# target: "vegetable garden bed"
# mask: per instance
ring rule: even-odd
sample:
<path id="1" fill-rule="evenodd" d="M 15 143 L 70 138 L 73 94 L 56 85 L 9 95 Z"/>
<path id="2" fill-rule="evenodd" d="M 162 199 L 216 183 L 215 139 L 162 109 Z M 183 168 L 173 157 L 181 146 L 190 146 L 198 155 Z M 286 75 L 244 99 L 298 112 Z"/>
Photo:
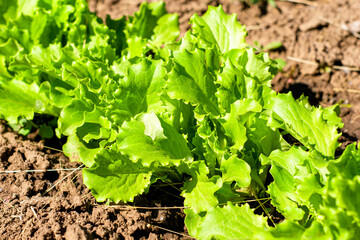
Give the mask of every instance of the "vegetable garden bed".
<path id="1" fill-rule="evenodd" d="M 354 143 L 359 139 L 359 60 L 360 4 L 355 1 L 306 1 L 302 4 L 276 1 L 277 7 L 253 5 L 248 7 L 237 1 L 169 1 L 167 9 L 180 15 L 181 42 L 166 44 L 177 38 L 177 15 L 166 14 L 164 4 L 144 4 L 131 20 L 110 20 L 138 11 L 137 1 L 90 1 L 91 10 L 107 21 L 108 29 L 88 11 L 84 1 L 55 1 L 68 6 L 54 7 L 46 1 L 39 0 L 17 7 L 2 5 L 0 60 L 0 115 L 8 121 L 0 124 L 0 190 L 2 219 L 0 227 L 0 238 L 74 239 L 189 239 L 193 236 L 199 239 L 272 238 L 294 239 L 304 237 L 353 239 L 359 231 L 359 211 L 357 205 L 359 153 Z M 220 7 L 207 7 L 221 3 L 227 13 L 237 13 L 241 24 L 246 24 L 249 34 L 245 43 L 245 30 L 234 18 L 225 14 Z M 267 54 L 261 53 L 251 47 L 268 51 L 271 59 L 283 58 L 288 64 L 276 75 L 276 70 L 283 61 L 271 61 Z M 62 154 L 62 148 L 67 156 L 83 163 L 71 162 Z M 281 41 L 281 47 L 274 49 L 269 44 Z M 195 11 L 199 14 L 191 18 L 192 28 L 187 23 Z M 8 126 L 27 136 L 16 135 Z M 58 124 L 55 138 L 52 130 Z M 307 96 L 313 108 L 301 94 Z M 108 205 L 100 203 L 111 199 Z M 108 12 L 112 18 L 104 18 Z"/>

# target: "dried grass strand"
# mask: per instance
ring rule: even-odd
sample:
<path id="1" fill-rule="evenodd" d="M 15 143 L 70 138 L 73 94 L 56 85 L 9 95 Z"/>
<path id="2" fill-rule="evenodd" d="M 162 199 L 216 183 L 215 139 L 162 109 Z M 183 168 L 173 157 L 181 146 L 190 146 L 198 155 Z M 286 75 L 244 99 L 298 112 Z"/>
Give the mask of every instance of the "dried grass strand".
<path id="1" fill-rule="evenodd" d="M 189 235 L 181 233 L 165 228 L 155 225 L 148 223 L 147 226 L 148 227 L 152 226 L 153 227 L 166 231 L 172 233 L 185 237 L 186 237 L 190 239 L 197 239 L 193 237 L 192 237 Z"/>
<path id="2" fill-rule="evenodd" d="M 38 216 L 33 207 L 32 205 L 31 207 L 30 207 L 36 219 L 38 219 Z"/>
<path id="3" fill-rule="evenodd" d="M 319 64 L 313 61 L 311 61 L 295 57 L 291 56 L 287 56 L 287 59 L 293 61 L 305 64 L 311 65 L 318 66 Z"/>
<path id="4" fill-rule="evenodd" d="M 314 7 L 316 7 L 319 5 L 315 2 L 314 2 L 307 0 L 279 0 L 283 2 L 288 2 L 300 4 L 306 5 Z"/>
<path id="5" fill-rule="evenodd" d="M 106 206 L 106 208 L 115 208 L 121 210 L 132 210 L 136 209 L 151 210 L 165 210 L 182 209 L 186 209 L 190 208 L 186 206 L 182 206 L 164 207 L 144 207 L 138 206 L 122 205 L 124 206 L 116 205 L 109 205 L 111 206 Z M 97 203 L 96 205 L 98 205 Z"/>
<path id="6" fill-rule="evenodd" d="M 349 93 L 360 94 L 360 90 L 356 89 L 352 89 L 338 88 L 333 88 L 333 91 L 336 92 L 344 92 Z"/>
<path id="7" fill-rule="evenodd" d="M 67 175 L 63 178 L 61 179 L 56 183 L 48 189 L 47 189 L 43 195 L 45 195 L 58 185 L 60 183 L 76 171 L 82 169 L 84 166 L 84 164 L 80 165 L 79 167 L 72 171 Z"/>
<path id="8" fill-rule="evenodd" d="M 291 56 L 287 56 L 287 58 L 288 60 L 297 62 L 301 63 L 315 66 L 319 66 L 319 64 L 313 61 L 311 61 L 295 57 Z M 360 68 L 357 67 L 347 66 L 331 65 L 333 66 L 327 66 L 335 70 L 350 71 L 356 71 L 356 72 L 360 71 Z"/>
<path id="9" fill-rule="evenodd" d="M 360 38 L 360 34 L 356 32 L 352 31 L 346 27 L 341 26 L 341 25 L 336 23 L 330 19 L 322 17 L 319 17 L 319 21 L 320 20 L 334 26 L 338 28 L 346 31 L 350 33 L 355 36 L 355 37 Z"/>
<path id="10" fill-rule="evenodd" d="M 44 148 L 49 149 L 54 151 L 63 152 L 63 151 L 58 149 L 46 146 L 41 146 Z"/>
<path id="11" fill-rule="evenodd" d="M 50 169 L 36 170 L 38 169 L 30 170 L 14 170 L 0 171 L 0 174 L 4 174 L 17 173 L 38 173 L 47 172 L 64 171 L 71 171 L 79 169 L 77 168 L 63 168 L 59 169 Z"/>

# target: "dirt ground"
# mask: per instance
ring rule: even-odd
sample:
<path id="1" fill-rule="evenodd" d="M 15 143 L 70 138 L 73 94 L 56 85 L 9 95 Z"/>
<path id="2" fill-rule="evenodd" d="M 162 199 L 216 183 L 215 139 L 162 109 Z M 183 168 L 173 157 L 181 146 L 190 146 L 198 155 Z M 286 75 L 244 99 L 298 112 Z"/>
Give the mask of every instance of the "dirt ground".
<path id="1" fill-rule="evenodd" d="M 192 239 L 179 234 L 186 234 L 183 210 L 176 208 L 162 208 L 182 206 L 182 200 L 174 197 L 178 190 L 167 187 L 159 186 L 152 188 L 149 195 L 138 197 L 133 205 L 141 208 L 134 209 L 127 206 L 110 206 L 97 203 L 82 183 L 81 164 L 71 163 L 60 152 L 50 148 L 61 149 L 61 143 L 40 141 L 34 134 L 34 140 L 20 136 L 10 130 L 4 123 L 0 123 L 0 213 L 2 217 L 0 224 L 0 239 Z M 280 92 L 294 91 L 294 96 L 307 95 L 312 104 L 326 107 L 336 103 L 340 104 L 344 125 L 341 141 L 345 143 L 360 140 L 360 0 L 334 0 L 302 1 L 306 4 L 277 1 L 277 8 L 264 5 L 247 6 L 240 1 L 232 0 L 211 1 L 207 0 L 166 0 L 168 11 L 179 14 L 182 34 L 189 28 L 188 21 L 193 13 L 203 14 L 209 5 L 222 4 L 227 13 L 236 13 L 241 23 L 246 25 L 249 33 L 247 42 L 255 46 L 255 41 L 264 46 L 275 41 L 282 41 L 283 47 L 269 53 L 272 58 L 282 58 L 287 61 L 287 66 L 276 77 L 273 82 L 273 88 Z M 102 18 L 109 14 L 114 18 L 132 14 L 142 1 L 134 0 L 89 0 L 90 9 L 95 12 Z M 67 169 L 62 171 L 44 172 L 24 172 L 33 169 L 39 170 L 52 169 Z M 5 172 L 21 170 L 21 172 Z"/>

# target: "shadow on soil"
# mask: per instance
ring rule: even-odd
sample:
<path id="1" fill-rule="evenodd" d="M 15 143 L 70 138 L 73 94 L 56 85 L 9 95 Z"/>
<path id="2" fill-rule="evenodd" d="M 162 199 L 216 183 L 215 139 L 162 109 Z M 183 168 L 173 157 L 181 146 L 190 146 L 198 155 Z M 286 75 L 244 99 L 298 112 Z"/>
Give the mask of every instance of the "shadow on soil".
<path id="1" fill-rule="evenodd" d="M 287 93 L 291 91 L 293 95 L 294 98 L 296 99 L 300 98 L 301 95 L 308 97 L 309 103 L 314 106 L 319 106 L 319 105 L 322 100 L 323 93 L 321 92 L 313 92 L 310 87 L 306 84 L 302 83 L 294 83 L 285 88 L 284 88 L 279 92 L 282 93 Z"/>

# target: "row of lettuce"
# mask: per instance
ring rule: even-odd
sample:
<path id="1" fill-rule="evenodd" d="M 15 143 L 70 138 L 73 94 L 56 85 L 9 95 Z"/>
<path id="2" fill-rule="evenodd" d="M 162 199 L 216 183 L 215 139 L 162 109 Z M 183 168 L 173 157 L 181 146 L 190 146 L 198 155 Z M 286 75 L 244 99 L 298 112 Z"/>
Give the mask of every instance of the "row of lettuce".
<path id="1" fill-rule="evenodd" d="M 200 239 L 353 239 L 360 234 L 359 204 L 360 198 L 360 154 L 355 143 L 347 147 L 340 157 L 335 157 L 342 124 L 337 106 L 325 108 L 311 106 L 305 97 L 294 100 L 293 95 L 276 93 L 269 87 L 277 69 L 277 63 L 263 53 L 258 54 L 245 43 L 246 32 L 244 26 L 237 22 L 236 15 L 226 15 L 221 7 L 212 7 L 201 17 L 195 14 L 191 19 L 191 28 L 179 41 L 178 15 L 167 13 L 163 2 L 142 4 L 134 16 L 117 19 L 106 18 L 106 25 L 89 10 L 85 0 L 52 0 L 10 1 L 0 0 L 0 116 L 13 126 L 20 127 L 32 122 L 36 113 L 57 118 L 56 135 L 68 137 L 63 149 L 69 159 L 81 161 L 86 167 L 83 171 L 84 182 L 98 201 L 127 202 L 149 190 L 150 185 L 158 181 L 184 183 L 181 195 L 184 199 L 186 217 L 185 222 L 190 235 Z M 247 200 L 270 198 L 271 205 L 263 203 L 264 213 L 260 215 L 254 213 Z M 284 216 L 282 223 L 274 223 L 271 212 L 276 210 Z M 42 130 L 54 131 L 46 125 Z"/>

